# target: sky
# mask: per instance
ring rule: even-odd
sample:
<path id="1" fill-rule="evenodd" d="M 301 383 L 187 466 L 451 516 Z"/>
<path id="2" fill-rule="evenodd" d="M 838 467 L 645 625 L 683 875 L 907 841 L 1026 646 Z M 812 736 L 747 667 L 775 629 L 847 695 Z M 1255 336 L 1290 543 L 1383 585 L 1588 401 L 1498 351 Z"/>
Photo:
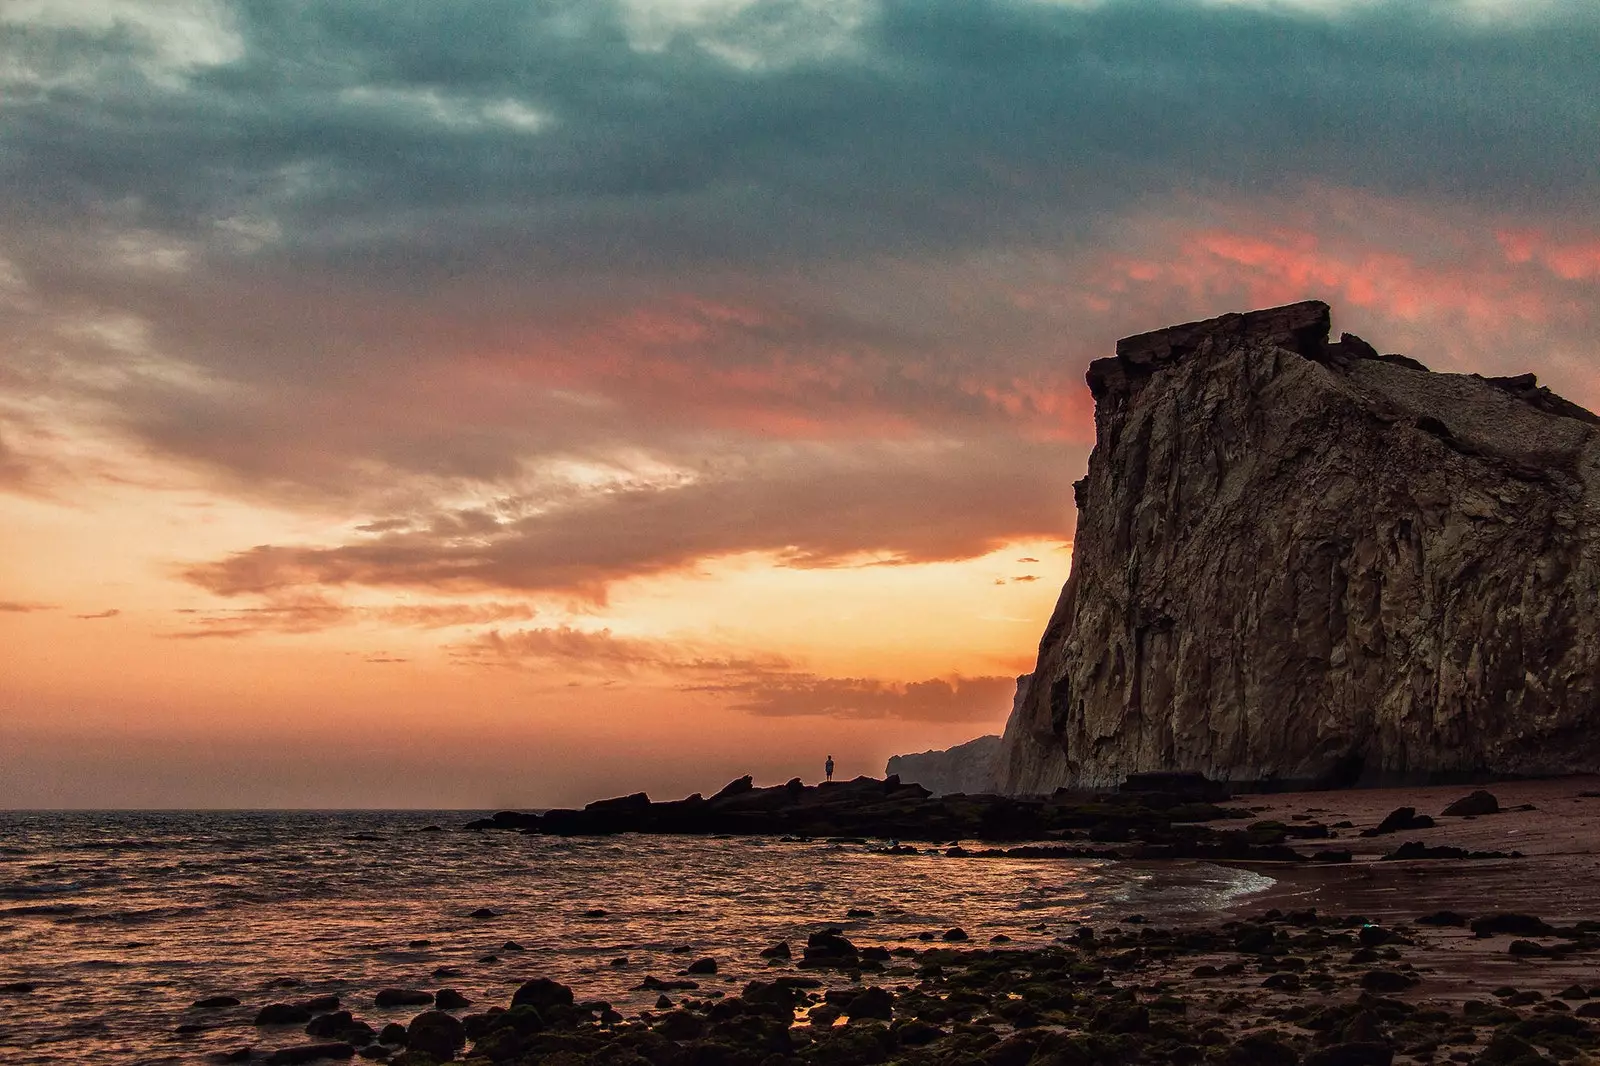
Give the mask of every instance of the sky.
<path id="1" fill-rule="evenodd" d="M 882 773 L 885 758 L 999 731 L 1071 564 L 1072 492 L 1094 440 L 1085 368 L 1121 336 L 1226 312 L 1316 297 L 1333 305 L 1335 326 L 1449 372 L 1523 373 L 1594 409 L 1600 395 L 1600 4 L 1579 0 L 528 0 L 229 4 L 214 0 L 8 0 L 0 6 L 0 807 L 542 807 L 646 789 L 657 799 L 713 791 L 735 775 L 815 780 L 830 753 L 844 776 Z"/>

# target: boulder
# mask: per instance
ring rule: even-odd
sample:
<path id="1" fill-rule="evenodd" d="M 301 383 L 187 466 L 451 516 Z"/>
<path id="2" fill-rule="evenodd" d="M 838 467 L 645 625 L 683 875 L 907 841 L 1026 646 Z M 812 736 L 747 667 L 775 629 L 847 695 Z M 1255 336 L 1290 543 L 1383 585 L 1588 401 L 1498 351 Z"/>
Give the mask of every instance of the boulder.
<path id="1" fill-rule="evenodd" d="M 572 1006 L 574 999 L 572 988 L 543 977 L 527 981 L 514 993 L 511 1006 L 530 1006 L 542 1011 L 555 1006 Z"/>
<path id="2" fill-rule="evenodd" d="M 1450 804 L 1443 812 L 1443 816 L 1457 816 L 1464 817 L 1490 815 L 1499 813 L 1501 809 L 1495 796 L 1486 790 L 1476 790 L 1469 795 Z"/>
<path id="3" fill-rule="evenodd" d="M 434 998 L 432 992 L 416 989 L 386 988 L 379 991 L 374 998 L 374 1002 L 377 1007 L 384 1008 L 399 1006 L 411 1006 L 431 1004 Z"/>
<path id="4" fill-rule="evenodd" d="M 1600 508 L 1600 418 L 1523 379 L 1428 372 L 1419 365 L 1381 357 L 1353 336 L 1330 343 L 1328 305 L 1311 301 L 1189 324 L 1125 339 L 1087 372 L 1095 405 L 1096 443 L 1077 493 L 1078 515 L 1072 569 L 1002 742 L 1001 785 L 1009 793 L 1047 793 L 1058 787 L 1108 788 L 1132 773 L 1187 770 L 1221 781 L 1339 785 L 1430 780 L 1443 775 L 1572 773 L 1600 771 L 1600 524 L 1588 519 Z"/>
<path id="5" fill-rule="evenodd" d="M 1413 807 L 1408 806 L 1395 809 L 1382 820 L 1378 826 L 1361 832 L 1361 836 L 1370 837 L 1404 831 L 1412 831 L 1431 828 L 1435 825 L 1434 820 L 1426 815 L 1418 815 Z"/>
<path id="6" fill-rule="evenodd" d="M 438 1010 L 425 1012 L 412 1019 L 407 1028 L 407 1047 L 442 1060 L 450 1060 L 466 1041 L 466 1032 L 463 1023 L 452 1015 Z"/>
<path id="7" fill-rule="evenodd" d="M 312 1013 L 303 1006 L 296 1004 L 272 1003 L 261 1008 L 256 1017 L 254 1025 L 269 1025 L 304 1024 L 311 1020 Z"/>

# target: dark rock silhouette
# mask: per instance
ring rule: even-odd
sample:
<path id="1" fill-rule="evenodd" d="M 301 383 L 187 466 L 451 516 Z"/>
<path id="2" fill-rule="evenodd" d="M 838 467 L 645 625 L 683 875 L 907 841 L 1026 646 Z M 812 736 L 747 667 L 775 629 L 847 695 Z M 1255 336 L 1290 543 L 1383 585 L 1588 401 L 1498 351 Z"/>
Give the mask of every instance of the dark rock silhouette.
<path id="1" fill-rule="evenodd" d="M 1097 440 L 1077 496 L 1073 570 L 1041 641 L 1038 663 L 1002 744 L 1001 790 L 1016 793 L 1111 786 L 1131 772 L 1184 769 L 1231 782 L 1340 785 L 1600 770 L 1600 418 L 1539 386 L 1534 378 L 1432 373 L 1415 360 L 1383 355 L 1350 333 L 1330 343 L 1328 305 L 1308 302 L 1173 327 L 1119 341 L 1116 356 L 1091 363 L 1086 379 L 1096 401 Z"/>
<path id="2" fill-rule="evenodd" d="M 954 793 L 983 793 L 995 791 L 998 783 L 997 762 L 1001 738 L 997 734 L 981 737 L 947 749 L 892 756 L 887 762 L 886 773 L 927 788 L 935 795 Z"/>

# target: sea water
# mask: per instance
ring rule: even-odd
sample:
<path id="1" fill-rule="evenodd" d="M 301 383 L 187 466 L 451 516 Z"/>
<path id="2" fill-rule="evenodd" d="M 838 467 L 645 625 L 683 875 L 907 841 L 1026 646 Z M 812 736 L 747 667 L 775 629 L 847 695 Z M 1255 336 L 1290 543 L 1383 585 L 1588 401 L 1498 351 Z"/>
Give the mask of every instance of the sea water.
<path id="1" fill-rule="evenodd" d="M 404 1022 L 424 1008 L 376 1009 L 371 998 L 380 988 L 455 989 L 474 1002 L 465 1013 L 506 1004 L 520 982 L 541 975 L 570 984 L 580 1001 L 605 1000 L 629 1017 L 653 1007 L 659 992 L 638 987 L 646 975 L 675 980 L 694 958 L 717 959 L 717 975 L 697 978 L 701 991 L 735 991 L 770 971 L 759 950 L 786 939 L 799 955 L 808 933 L 835 926 L 859 946 L 927 947 L 925 936 L 961 927 L 978 947 L 1001 935 L 1022 947 L 1070 935 L 1080 923 L 1107 924 L 1139 915 L 1151 923 L 1204 920 L 1272 882 L 1259 874 L 1207 864 L 965 858 L 884 853 L 885 843 L 624 835 L 567 839 L 458 829 L 484 812 L 0 812 L 0 984 L 30 982 L 33 992 L 0 993 L 0 1062 L 177 1063 L 253 1046 L 260 1051 L 313 1041 L 297 1027 L 254 1027 L 259 1007 L 333 992 L 366 1023 Z M 218 994 L 239 998 L 241 1006 L 213 1011 L 191 1009 L 193 1001 Z"/>

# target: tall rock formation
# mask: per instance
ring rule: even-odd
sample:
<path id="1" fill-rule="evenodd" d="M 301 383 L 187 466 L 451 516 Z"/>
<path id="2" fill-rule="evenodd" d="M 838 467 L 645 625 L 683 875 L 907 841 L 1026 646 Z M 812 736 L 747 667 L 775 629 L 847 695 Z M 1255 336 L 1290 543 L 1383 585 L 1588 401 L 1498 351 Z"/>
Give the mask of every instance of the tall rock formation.
<path id="1" fill-rule="evenodd" d="M 944 750 L 931 750 L 920 753 L 891 756 L 886 765 L 886 777 L 897 777 L 905 784 L 919 784 L 936 796 L 960 793 L 970 795 L 995 793 L 998 785 L 997 758 L 1002 737 L 988 734 Z"/>
<path id="2" fill-rule="evenodd" d="M 1003 741 L 1000 785 L 1011 793 L 1112 785 L 1130 772 L 1183 769 L 1227 780 L 1343 784 L 1425 779 L 1463 773 L 1551 773 L 1600 769 L 1600 418 L 1538 386 L 1532 374 L 1504 379 L 1430 372 L 1412 359 L 1381 355 L 1352 334 L 1329 344 L 1329 307 L 1310 302 L 1175 327 L 1126 339 L 1088 370 L 1098 433 L 1086 478 L 1075 486 L 1079 514 L 1071 574 L 1041 642 L 1038 663 Z"/>

